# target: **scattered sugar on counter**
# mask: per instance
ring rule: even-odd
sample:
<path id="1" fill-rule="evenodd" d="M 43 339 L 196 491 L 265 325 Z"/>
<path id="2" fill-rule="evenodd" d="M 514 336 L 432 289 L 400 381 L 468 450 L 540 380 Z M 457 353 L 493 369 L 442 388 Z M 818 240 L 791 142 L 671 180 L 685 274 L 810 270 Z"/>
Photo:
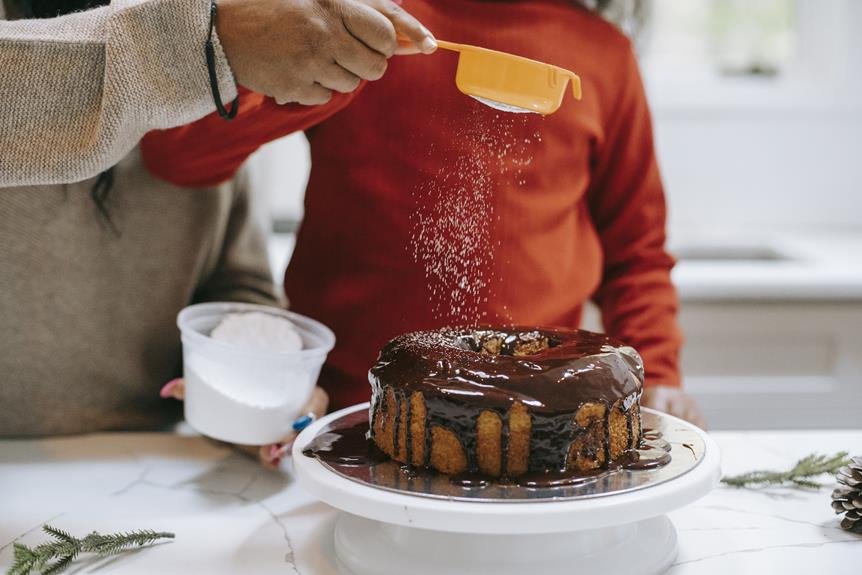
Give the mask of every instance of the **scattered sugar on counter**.
<path id="1" fill-rule="evenodd" d="M 229 314 L 224 317 L 221 322 L 211 333 L 211 337 L 216 340 L 231 344 L 244 349 L 277 352 L 293 352 L 302 350 L 302 338 L 294 326 L 288 319 L 259 312 Z"/>

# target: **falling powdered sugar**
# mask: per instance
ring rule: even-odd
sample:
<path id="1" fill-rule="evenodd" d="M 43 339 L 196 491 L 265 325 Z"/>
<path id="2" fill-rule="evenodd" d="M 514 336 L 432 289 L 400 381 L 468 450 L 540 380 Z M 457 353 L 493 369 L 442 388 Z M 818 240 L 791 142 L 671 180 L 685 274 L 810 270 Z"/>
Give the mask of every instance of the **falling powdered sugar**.
<path id="1" fill-rule="evenodd" d="M 476 106 L 463 126 L 453 130 L 453 148 L 449 150 L 431 150 L 428 154 L 441 154 L 443 167 L 413 192 L 416 208 L 411 217 L 413 225 L 411 247 L 414 260 L 423 266 L 431 310 L 435 318 L 447 325 L 477 324 L 489 320 L 487 311 L 495 254 L 500 246 L 500 240 L 495 238 L 495 195 L 499 181 L 496 176 L 514 170 L 513 176 L 517 185 L 525 184 L 520 170 L 533 160 L 526 152 L 530 138 L 518 141 L 512 130 L 524 115 L 491 114 L 480 106 Z M 456 144 L 470 142 L 467 153 Z"/>

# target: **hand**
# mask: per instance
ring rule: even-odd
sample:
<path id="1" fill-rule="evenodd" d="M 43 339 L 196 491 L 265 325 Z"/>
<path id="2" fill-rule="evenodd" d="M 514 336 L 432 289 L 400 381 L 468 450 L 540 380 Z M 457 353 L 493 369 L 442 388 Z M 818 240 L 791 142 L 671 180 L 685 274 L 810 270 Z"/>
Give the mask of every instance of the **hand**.
<path id="1" fill-rule="evenodd" d="M 667 386 L 652 386 L 644 388 L 640 402 L 642 406 L 654 409 L 683 419 L 703 429 L 706 427 L 703 415 L 696 401 L 681 389 Z"/>
<path id="2" fill-rule="evenodd" d="M 332 91 L 347 93 L 356 89 L 361 80 L 376 80 L 383 76 L 387 66 L 387 59 L 397 52 L 408 53 L 412 48 L 399 45 L 396 34 L 413 42 L 413 50 L 429 53 L 436 49 L 436 43 L 430 32 L 392 0 L 220 0 L 216 25 L 219 38 L 238 83 L 252 90 L 272 97 L 280 104 L 292 102 L 309 105 L 325 104 L 331 97 Z"/>
<path id="3" fill-rule="evenodd" d="M 302 415 L 293 422 L 293 432 L 288 434 L 281 442 L 262 446 L 233 446 L 239 450 L 256 458 L 267 468 L 277 468 L 282 458 L 289 453 L 296 435 L 315 419 L 323 416 L 326 412 L 328 405 L 328 396 L 322 388 L 316 386 L 309 400 L 301 411 Z M 184 382 L 183 378 L 177 378 L 166 384 L 160 391 L 161 397 L 184 400 Z"/>

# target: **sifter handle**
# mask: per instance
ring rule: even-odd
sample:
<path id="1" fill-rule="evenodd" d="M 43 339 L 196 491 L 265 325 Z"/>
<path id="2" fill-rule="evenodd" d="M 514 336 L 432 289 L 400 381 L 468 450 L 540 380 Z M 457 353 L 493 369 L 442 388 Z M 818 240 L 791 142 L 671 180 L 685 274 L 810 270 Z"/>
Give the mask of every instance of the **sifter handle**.
<path id="1" fill-rule="evenodd" d="M 571 86 L 574 98 L 577 100 L 582 100 L 582 90 L 580 77 L 576 74 L 568 70 L 561 68 L 558 69 L 563 73 L 563 75 L 571 80 Z"/>
<path id="2" fill-rule="evenodd" d="M 443 40 L 435 39 L 438 47 L 452 51 L 460 52 L 466 47 L 465 45 L 447 41 Z M 397 41 L 409 44 L 411 41 L 407 37 L 400 33 L 397 33 Z"/>
<path id="3" fill-rule="evenodd" d="M 463 51 L 464 45 L 456 43 L 438 39 L 436 40 L 438 47 L 452 51 L 459 52 Z"/>

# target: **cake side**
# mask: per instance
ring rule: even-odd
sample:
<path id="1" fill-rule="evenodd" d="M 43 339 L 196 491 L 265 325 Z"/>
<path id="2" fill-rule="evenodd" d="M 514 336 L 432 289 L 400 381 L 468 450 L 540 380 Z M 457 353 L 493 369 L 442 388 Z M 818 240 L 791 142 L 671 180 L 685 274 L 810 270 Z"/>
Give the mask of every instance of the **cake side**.
<path id="1" fill-rule="evenodd" d="M 516 477 L 531 471 L 574 471 L 587 472 L 606 467 L 630 449 L 636 449 L 641 439 L 640 410 L 637 401 L 630 401 L 627 409 L 622 401 L 609 406 L 596 402 L 587 403 L 574 414 L 563 417 L 570 422 L 570 437 L 560 436 L 549 437 L 546 442 L 555 444 L 551 449 L 538 445 L 530 435 L 535 417 L 524 404 L 518 403 L 503 414 L 489 410 L 477 410 L 473 432 L 459 433 L 444 425 L 432 423 L 421 415 L 425 407 L 425 400 L 418 391 L 408 400 L 390 388 L 380 400 L 372 405 L 374 425 L 370 436 L 382 451 L 397 461 L 417 467 L 428 467 L 445 474 L 477 472 L 493 477 Z"/>

